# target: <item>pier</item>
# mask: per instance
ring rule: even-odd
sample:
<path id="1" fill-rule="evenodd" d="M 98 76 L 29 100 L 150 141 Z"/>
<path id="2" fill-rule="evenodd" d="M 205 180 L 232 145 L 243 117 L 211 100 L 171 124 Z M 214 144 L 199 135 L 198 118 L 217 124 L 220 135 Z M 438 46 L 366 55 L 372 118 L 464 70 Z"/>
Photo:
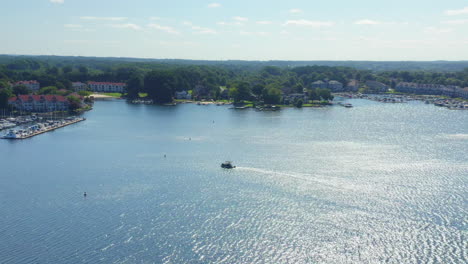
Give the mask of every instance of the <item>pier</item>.
<path id="1" fill-rule="evenodd" d="M 29 138 L 48 132 L 64 127 L 70 125 L 86 120 L 86 118 L 75 118 L 71 120 L 65 120 L 57 122 L 51 125 L 48 125 L 42 128 L 33 130 L 31 129 L 26 130 L 25 132 L 21 132 L 22 130 L 15 131 L 11 131 L 6 135 L 0 138 L 5 139 L 25 139 Z"/>

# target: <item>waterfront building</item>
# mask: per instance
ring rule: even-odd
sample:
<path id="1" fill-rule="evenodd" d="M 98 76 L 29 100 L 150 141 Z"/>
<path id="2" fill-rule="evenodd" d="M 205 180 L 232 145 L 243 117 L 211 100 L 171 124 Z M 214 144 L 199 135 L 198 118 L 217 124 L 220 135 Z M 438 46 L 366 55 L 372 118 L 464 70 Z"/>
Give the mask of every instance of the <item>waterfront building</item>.
<path id="1" fill-rule="evenodd" d="M 121 93 L 125 92 L 125 90 L 126 84 L 124 83 L 103 82 L 98 82 L 90 81 L 88 83 L 89 88 L 93 91 L 96 92 L 114 92 Z"/>
<path id="2" fill-rule="evenodd" d="M 465 98 L 463 99 L 468 99 L 468 87 L 464 87 L 466 88 L 459 88 L 455 89 L 454 97 Z"/>
<path id="3" fill-rule="evenodd" d="M 356 92 L 359 90 L 359 81 L 354 79 L 353 79 L 349 81 L 345 88 L 345 91 Z"/>
<path id="4" fill-rule="evenodd" d="M 319 80 L 320 81 L 316 81 L 311 84 L 311 85 L 313 89 L 322 88 L 327 88 L 327 83 L 323 81 Z"/>
<path id="5" fill-rule="evenodd" d="M 224 86 L 220 86 L 220 98 L 225 99 L 229 99 L 229 90 L 228 88 Z"/>
<path id="6" fill-rule="evenodd" d="M 208 87 L 199 84 L 195 86 L 193 90 L 196 96 L 207 96 L 209 95 L 209 91 Z"/>
<path id="7" fill-rule="evenodd" d="M 408 82 L 401 82 L 397 84 L 396 89 L 399 92 L 416 94 L 435 95 L 442 95 L 452 97 L 459 97 L 463 98 L 468 99 L 468 94 L 467 88 L 462 88 L 458 86 L 449 85 L 431 84 L 423 84 Z"/>
<path id="8" fill-rule="evenodd" d="M 327 87 L 329 89 L 333 92 L 339 92 L 343 91 L 343 84 L 340 82 L 333 80 L 332 80 L 328 82 Z"/>
<path id="9" fill-rule="evenodd" d="M 335 80 L 326 81 L 318 80 L 320 81 L 316 81 L 311 84 L 311 88 L 316 89 L 318 88 L 323 89 L 329 89 L 333 92 L 338 92 L 343 91 L 343 85 L 342 83 Z"/>
<path id="10" fill-rule="evenodd" d="M 187 91 L 183 91 L 177 92 L 176 90 L 175 94 L 175 98 L 178 99 L 191 100 L 192 98 L 191 94 Z"/>
<path id="11" fill-rule="evenodd" d="M 31 112 L 44 112 L 61 111 L 65 111 L 69 110 L 69 102 L 66 97 L 58 95 L 18 95 L 20 96 L 10 98 L 8 102 L 11 106 L 20 111 Z"/>
<path id="12" fill-rule="evenodd" d="M 302 99 L 304 103 L 308 102 L 309 99 L 306 93 L 291 93 L 293 94 L 285 95 L 283 98 L 283 103 L 286 104 L 290 104 L 296 102 L 296 101 Z"/>
<path id="13" fill-rule="evenodd" d="M 76 92 L 81 91 L 85 91 L 89 88 L 88 87 L 85 83 L 79 82 L 72 82 L 72 89 Z"/>
<path id="14" fill-rule="evenodd" d="M 38 81 L 34 80 L 31 80 L 27 81 L 19 81 L 13 84 L 13 86 L 17 86 L 22 85 L 26 87 L 30 90 L 34 91 L 38 91 L 40 88 L 40 83 Z"/>
<path id="15" fill-rule="evenodd" d="M 386 84 L 376 81 L 366 81 L 366 86 L 373 92 L 387 92 L 389 88 Z"/>

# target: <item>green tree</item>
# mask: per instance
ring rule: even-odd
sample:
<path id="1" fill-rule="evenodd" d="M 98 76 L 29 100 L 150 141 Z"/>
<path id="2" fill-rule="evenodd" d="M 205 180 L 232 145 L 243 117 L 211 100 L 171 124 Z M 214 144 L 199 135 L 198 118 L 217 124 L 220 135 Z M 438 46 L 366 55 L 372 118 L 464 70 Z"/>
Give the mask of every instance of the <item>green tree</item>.
<path id="1" fill-rule="evenodd" d="M 68 66 L 64 66 L 62 69 L 62 72 L 65 74 L 67 74 L 73 71 L 73 68 L 71 66 L 67 65 Z"/>
<path id="2" fill-rule="evenodd" d="M 281 100 L 281 90 L 277 88 L 273 87 L 268 87 L 270 88 L 265 88 L 263 92 L 263 99 L 266 104 L 279 104 Z"/>
<path id="3" fill-rule="evenodd" d="M 316 91 L 317 95 L 323 100 L 330 100 L 330 102 L 334 98 L 329 89 L 323 89 L 317 88 Z"/>
<path id="4" fill-rule="evenodd" d="M 13 92 L 16 96 L 20 95 L 24 95 L 32 93 L 30 92 L 32 91 L 25 86 L 23 85 L 18 85 L 13 87 Z"/>
<path id="5" fill-rule="evenodd" d="M 67 98 L 70 105 L 70 110 L 73 111 L 78 109 L 81 108 L 81 101 L 78 97 L 74 96 L 68 96 Z"/>
<path id="6" fill-rule="evenodd" d="M 250 100 L 251 98 L 251 93 L 250 84 L 246 82 L 235 83 L 234 88 L 235 88 L 237 92 L 234 92 L 232 95 L 233 100 L 234 98 L 234 102 L 240 102 L 244 100 Z"/>
<path id="7" fill-rule="evenodd" d="M 4 88 L 2 89 L 0 89 L 0 109 L 5 109 L 9 108 L 8 101 L 9 98 L 13 96 L 13 94 L 10 89 Z"/>
<path id="8" fill-rule="evenodd" d="M 169 71 L 163 70 L 155 70 L 146 74 L 144 81 L 144 88 L 150 98 L 154 100 L 154 102 L 159 103 L 165 103 L 172 102 L 173 98 L 172 99 L 173 91 L 173 87 L 176 82 L 176 80 L 173 73 Z"/>
<path id="9" fill-rule="evenodd" d="M 297 108 L 302 108 L 303 102 L 303 100 L 302 99 L 298 99 L 294 104 Z"/>
<path id="10" fill-rule="evenodd" d="M 38 93 L 43 95 L 52 94 L 57 94 L 58 89 L 56 88 L 58 87 L 52 86 L 48 86 L 46 87 L 42 87 L 38 92 Z"/>
<path id="11" fill-rule="evenodd" d="M 144 85 L 142 76 L 138 74 L 134 74 L 127 82 L 127 97 L 130 99 L 138 98 L 139 97 L 139 93 L 143 90 Z"/>
<path id="12" fill-rule="evenodd" d="M 257 84 L 252 87 L 252 92 L 257 96 L 263 95 L 262 94 L 262 93 L 265 87 L 265 85 L 261 84 Z"/>
<path id="13" fill-rule="evenodd" d="M 87 67 L 85 66 L 79 66 L 78 69 L 80 73 L 87 75 L 89 71 Z"/>
<path id="14" fill-rule="evenodd" d="M 59 70 L 58 68 L 54 66 L 55 67 L 51 67 L 46 70 L 46 73 L 52 75 L 57 75 L 59 74 Z"/>

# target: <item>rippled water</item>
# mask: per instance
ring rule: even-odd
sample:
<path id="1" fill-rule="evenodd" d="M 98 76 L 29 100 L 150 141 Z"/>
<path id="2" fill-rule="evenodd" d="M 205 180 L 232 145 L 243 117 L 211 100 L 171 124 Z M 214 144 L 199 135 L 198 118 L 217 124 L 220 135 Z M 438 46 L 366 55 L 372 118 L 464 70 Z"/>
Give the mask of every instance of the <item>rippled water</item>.
<path id="1" fill-rule="evenodd" d="M 86 113 L 86 121 L 23 141 L 0 141 L 0 263 L 467 263 L 468 187 L 468 111 L 453 111 L 420 103 L 388 104 L 352 99 L 354 108 L 333 107 L 321 109 L 287 109 L 277 112 L 238 111 L 222 106 L 179 105 L 175 107 L 129 105 L 121 101 L 97 102 L 93 111 Z M 232 160 L 238 168 L 224 171 L 219 166 L 224 160 Z"/>

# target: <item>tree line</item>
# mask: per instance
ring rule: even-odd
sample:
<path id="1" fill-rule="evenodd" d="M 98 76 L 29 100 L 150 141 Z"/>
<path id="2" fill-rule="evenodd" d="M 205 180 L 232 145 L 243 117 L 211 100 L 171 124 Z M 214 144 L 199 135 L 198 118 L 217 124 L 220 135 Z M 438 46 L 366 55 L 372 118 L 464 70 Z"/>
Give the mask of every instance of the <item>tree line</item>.
<path id="1" fill-rule="evenodd" d="M 411 71 L 373 71 L 340 66 L 308 66 L 290 67 L 266 66 L 258 67 L 258 63 L 239 62 L 209 63 L 205 65 L 198 65 L 186 63 L 177 64 L 171 61 L 162 61 L 119 59 L 102 59 L 66 57 L 16 57 L 6 59 L 0 56 L 0 98 L 30 92 L 21 87 L 10 87 L 10 83 L 22 80 L 37 80 L 44 87 L 49 87 L 44 93 L 57 93 L 57 91 L 72 89 L 72 82 L 102 81 L 119 82 L 127 82 L 127 98 L 137 98 L 140 93 L 147 93 L 148 97 L 159 103 L 169 102 L 177 91 L 192 91 L 192 95 L 199 99 L 208 98 L 219 99 L 226 95 L 236 101 L 249 100 L 260 100 L 266 103 L 276 103 L 285 95 L 293 93 L 301 93 L 305 91 L 313 98 L 321 99 L 328 98 L 326 91 L 312 90 L 312 83 L 319 80 L 337 80 L 345 85 L 352 79 L 362 82 L 371 81 L 379 81 L 394 88 L 399 81 L 409 82 L 454 85 L 468 88 L 468 68 L 461 71 L 427 71 L 423 70 Z"/>

